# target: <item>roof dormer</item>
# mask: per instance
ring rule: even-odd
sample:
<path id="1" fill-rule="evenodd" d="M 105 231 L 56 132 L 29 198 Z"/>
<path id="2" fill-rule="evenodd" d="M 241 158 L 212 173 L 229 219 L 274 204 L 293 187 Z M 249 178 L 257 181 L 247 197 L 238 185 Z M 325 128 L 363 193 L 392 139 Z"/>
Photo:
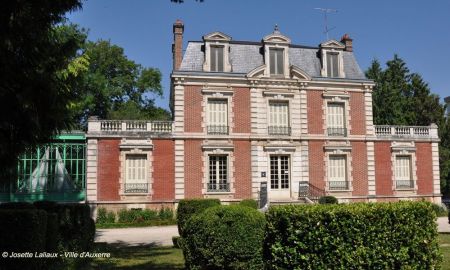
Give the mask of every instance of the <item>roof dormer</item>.
<path id="1" fill-rule="evenodd" d="M 322 64 L 321 76 L 325 77 L 336 78 L 344 78 L 345 74 L 343 62 L 343 52 L 346 47 L 342 43 L 335 40 L 330 40 L 320 44 L 321 66 Z"/>
<path id="2" fill-rule="evenodd" d="M 203 36 L 205 48 L 205 54 L 203 67 L 203 71 L 212 72 L 229 72 L 232 70 L 229 59 L 229 50 L 230 52 L 229 42 L 231 41 L 231 37 L 223 33 L 219 32 L 214 32 Z"/>
<path id="3" fill-rule="evenodd" d="M 281 34 L 279 30 L 277 25 L 276 25 L 273 33 L 264 37 L 263 39 L 264 49 L 264 61 L 266 66 L 264 75 L 267 77 L 281 77 L 285 78 L 289 77 L 289 47 L 291 40 L 287 37 Z"/>

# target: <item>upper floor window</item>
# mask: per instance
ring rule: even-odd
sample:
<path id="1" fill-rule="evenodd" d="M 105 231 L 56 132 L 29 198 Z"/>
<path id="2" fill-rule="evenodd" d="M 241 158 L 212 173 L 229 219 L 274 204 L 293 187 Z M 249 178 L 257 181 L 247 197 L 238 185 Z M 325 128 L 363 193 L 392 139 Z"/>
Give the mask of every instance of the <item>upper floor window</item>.
<path id="1" fill-rule="evenodd" d="M 330 155 L 329 158 L 328 174 L 329 188 L 331 190 L 346 190 L 348 189 L 346 155 Z"/>
<path id="2" fill-rule="evenodd" d="M 207 134 L 228 134 L 228 105 L 226 99 L 208 99 L 208 107 L 207 130 Z"/>
<path id="3" fill-rule="evenodd" d="M 271 48 L 269 53 L 270 55 L 270 74 L 273 75 L 283 75 L 284 73 L 284 58 L 283 53 L 284 55 L 284 51 L 283 49 L 279 49 Z"/>
<path id="4" fill-rule="evenodd" d="M 207 185 L 207 192 L 229 192 L 230 190 L 228 179 L 228 165 L 227 161 L 228 155 L 209 155 L 209 181 Z"/>
<path id="5" fill-rule="evenodd" d="M 327 127 L 328 135 L 331 136 L 346 136 L 347 132 L 346 130 L 345 119 L 345 107 L 344 103 L 328 103 L 327 106 Z"/>
<path id="6" fill-rule="evenodd" d="M 291 131 L 289 120 L 289 106 L 288 102 L 282 102 L 274 101 L 269 103 L 269 120 L 268 133 L 271 135 L 290 135 Z"/>
<path id="7" fill-rule="evenodd" d="M 327 55 L 327 73 L 328 77 L 339 77 L 339 72 L 338 53 L 328 52 Z"/>
<path id="8" fill-rule="evenodd" d="M 125 193 L 148 193 L 147 168 L 147 155 L 126 155 L 126 168 L 125 185 L 124 189 Z"/>
<path id="9" fill-rule="evenodd" d="M 216 72 L 223 72 L 224 70 L 224 47 L 222 46 L 211 46 L 210 49 L 211 71 Z"/>
<path id="10" fill-rule="evenodd" d="M 411 175 L 412 168 L 411 165 L 411 156 L 407 155 L 405 156 L 396 156 L 395 163 L 395 174 L 396 188 L 399 189 L 405 188 L 409 189 L 414 187 L 414 184 Z"/>

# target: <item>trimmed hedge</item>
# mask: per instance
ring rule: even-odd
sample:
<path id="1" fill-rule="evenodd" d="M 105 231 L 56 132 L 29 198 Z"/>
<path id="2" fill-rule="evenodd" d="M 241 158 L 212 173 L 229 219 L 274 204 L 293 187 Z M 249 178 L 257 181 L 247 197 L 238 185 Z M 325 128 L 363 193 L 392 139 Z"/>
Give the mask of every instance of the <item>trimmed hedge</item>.
<path id="1" fill-rule="evenodd" d="M 436 218 L 431 203 L 423 202 L 399 202 L 397 203 L 358 203 L 346 205 L 322 205 L 284 206 L 270 208 L 267 217 L 267 225 L 264 243 L 264 259 L 267 268 L 272 269 L 438 269 L 440 261 L 437 227 L 435 222 Z"/>
<path id="2" fill-rule="evenodd" d="M 185 236 L 184 229 L 185 224 L 192 215 L 200 213 L 206 209 L 212 207 L 220 205 L 220 199 L 184 199 L 180 201 L 177 210 L 177 222 L 179 235 L 183 237 Z"/>
<path id="3" fill-rule="evenodd" d="M 320 197 L 318 202 L 320 203 L 318 204 L 338 204 L 338 201 L 336 197 L 332 196 L 322 196 L 323 197 Z"/>
<path id="4" fill-rule="evenodd" d="M 244 206 L 246 206 L 254 209 L 258 209 L 258 202 L 256 200 L 252 199 L 245 199 L 241 201 L 240 200 L 239 205 Z"/>
<path id="5" fill-rule="evenodd" d="M 0 210 L 0 252 L 8 252 L 10 256 L 12 252 L 18 253 L 31 252 L 34 258 L 34 252 L 42 252 L 46 251 L 46 245 L 49 244 L 47 235 L 47 214 L 45 211 L 33 209 L 4 209 Z M 1 258 L 1 269 L 50 269 L 51 265 L 44 266 L 45 260 L 41 260 L 32 258 Z"/>
<path id="6" fill-rule="evenodd" d="M 263 269 L 262 252 L 262 245 L 264 236 L 265 220 L 264 215 L 256 210 L 245 206 L 232 205 L 230 206 L 217 206 L 206 210 L 191 217 L 186 224 L 184 229 L 185 235 L 182 240 L 181 244 L 185 258 L 186 268 L 190 269 Z"/>

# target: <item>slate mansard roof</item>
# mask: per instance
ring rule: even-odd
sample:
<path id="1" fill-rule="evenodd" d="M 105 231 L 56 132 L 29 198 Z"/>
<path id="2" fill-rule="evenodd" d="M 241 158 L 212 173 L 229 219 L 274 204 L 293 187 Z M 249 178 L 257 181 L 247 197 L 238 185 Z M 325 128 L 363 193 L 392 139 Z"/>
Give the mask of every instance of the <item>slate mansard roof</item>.
<path id="1" fill-rule="evenodd" d="M 251 42 L 230 41 L 230 63 L 232 67 L 232 74 L 245 74 L 264 64 L 264 56 L 262 52 L 263 43 Z M 321 68 L 321 61 L 318 47 L 309 47 L 298 45 L 289 45 L 289 63 L 298 67 L 314 78 L 322 77 L 320 72 Z M 198 72 L 203 72 L 204 52 L 202 49 L 204 42 L 200 41 L 189 41 L 179 71 Z M 343 58 L 345 79 L 367 80 L 364 74 L 361 70 L 352 52 L 343 51 Z"/>

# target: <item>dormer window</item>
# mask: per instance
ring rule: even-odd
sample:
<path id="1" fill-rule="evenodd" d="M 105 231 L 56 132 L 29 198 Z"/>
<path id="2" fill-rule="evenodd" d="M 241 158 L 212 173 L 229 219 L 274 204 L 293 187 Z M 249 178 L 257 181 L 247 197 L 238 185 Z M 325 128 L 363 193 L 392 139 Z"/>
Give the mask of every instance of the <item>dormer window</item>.
<path id="1" fill-rule="evenodd" d="M 224 70 L 224 63 L 223 59 L 224 53 L 223 54 L 224 48 L 223 46 L 211 46 L 210 48 L 211 56 L 210 54 L 211 64 L 211 71 L 214 72 L 223 72 Z"/>
<path id="2" fill-rule="evenodd" d="M 339 59 L 338 61 L 339 54 L 336 52 L 329 52 L 325 55 L 327 55 L 327 73 L 328 77 L 339 77 Z"/>
<path id="3" fill-rule="evenodd" d="M 203 71 L 210 72 L 231 72 L 232 68 L 230 62 L 230 45 L 231 37 L 223 33 L 219 32 L 213 32 L 203 37 L 205 50 L 203 67 Z"/>
<path id="4" fill-rule="evenodd" d="M 270 50 L 270 74 L 273 75 L 284 75 L 284 49 L 272 48 Z"/>

